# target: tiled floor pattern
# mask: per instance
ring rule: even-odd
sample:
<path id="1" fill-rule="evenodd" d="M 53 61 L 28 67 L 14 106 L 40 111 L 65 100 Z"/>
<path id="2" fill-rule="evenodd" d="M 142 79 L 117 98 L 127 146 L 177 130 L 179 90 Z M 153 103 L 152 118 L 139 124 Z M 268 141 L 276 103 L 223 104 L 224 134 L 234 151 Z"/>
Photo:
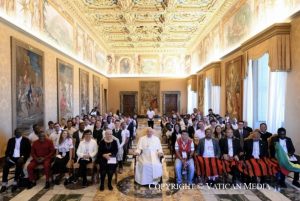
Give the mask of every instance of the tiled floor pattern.
<path id="1" fill-rule="evenodd" d="M 136 186 L 133 181 L 133 162 L 132 155 L 129 155 L 128 162 L 124 165 L 125 170 L 123 173 L 118 175 L 118 186 L 113 182 L 114 190 L 112 191 L 105 189 L 105 191 L 100 193 L 98 184 L 91 185 L 86 188 L 81 188 L 74 190 L 66 189 L 62 184 L 54 186 L 47 190 L 43 190 L 44 184 L 44 180 L 43 178 L 39 180 L 37 186 L 29 190 L 25 189 L 19 190 L 13 194 L 9 190 L 0 196 L 0 201 L 12 200 L 19 201 L 24 201 L 26 200 L 35 201 L 39 200 L 44 201 L 89 201 L 93 200 L 98 201 L 165 201 L 200 201 L 204 200 L 215 201 L 226 201 L 230 200 L 237 201 L 286 201 L 291 200 L 296 201 L 300 201 L 300 189 L 297 189 L 291 186 L 290 180 L 287 181 L 288 185 L 287 189 L 275 189 L 271 187 L 271 189 L 254 190 L 232 189 L 222 190 L 214 189 L 204 186 L 196 186 L 199 188 L 180 190 L 177 192 L 170 192 L 167 188 L 163 188 L 162 191 L 152 190 L 152 191 L 146 188 Z M 165 184 L 174 182 L 174 169 L 169 150 L 166 144 L 163 145 L 165 156 L 163 164 L 164 171 L 163 182 Z M 145 133 L 143 131 L 147 124 L 146 119 L 140 119 L 137 139 Z M 160 123 L 157 121 L 155 125 L 156 135 L 160 137 Z M 132 153 L 135 147 L 134 145 L 132 150 L 128 153 Z M 144 194 L 144 198 L 140 196 Z M 122 190 L 121 193 L 118 189 Z M 2 171 L 0 175 L 1 178 Z"/>

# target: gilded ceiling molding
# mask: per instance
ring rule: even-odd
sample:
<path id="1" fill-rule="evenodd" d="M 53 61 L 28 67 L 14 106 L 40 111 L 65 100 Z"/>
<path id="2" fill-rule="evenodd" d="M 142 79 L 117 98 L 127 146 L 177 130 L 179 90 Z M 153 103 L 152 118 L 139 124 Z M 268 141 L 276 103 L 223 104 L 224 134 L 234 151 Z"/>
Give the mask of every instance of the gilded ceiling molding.
<path id="1" fill-rule="evenodd" d="M 236 1 L 234 0 L 186 0 L 182 1 L 174 0 L 100 0 L 95 1 L 87 0 L 66 0 L 64 4 L 82 21 L 96 33 L 106 45 L 108 52 L 114 52 L 120 54 L 125 54 L 131 52 L 140 53 L 141 48 L 145 52 L 151 53 L 152 52 L 169 51 L 169 49 L 180 49 L 176 52 L 182 52 L 182 49 L 187 50 L 188 44 L 202 32 L 204 27 L 208 26 L 210 21 L 220 14 L 220 8 L 229 1 Z"/>
<path id="2" fill-rule="evenodd" d="M 241 49 L 244 53 L 246 67 L 248 65 L 248 61 L 257 59 L 263 55 L 263 54 L 268 53 L 269 55 L 269 67 L 272 72 L 277 71 L 291 71 L 290 37 L 290 27 L 291 27 L 290 23 L 279 23 L 275 24 L 269 28 L 253 37 L 245 42 L 241 45 Z"/>

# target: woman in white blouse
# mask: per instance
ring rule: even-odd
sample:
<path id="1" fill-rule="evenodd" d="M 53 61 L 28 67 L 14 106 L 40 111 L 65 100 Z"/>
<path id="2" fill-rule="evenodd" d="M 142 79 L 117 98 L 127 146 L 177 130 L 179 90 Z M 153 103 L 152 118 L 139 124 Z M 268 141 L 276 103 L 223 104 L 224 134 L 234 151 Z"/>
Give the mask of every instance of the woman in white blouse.
<path id="1" fill-rule="evenodd" d="M 56 156 L 52 168 L 55 179 L 54 181 L 56 185 L 59 185 L 61 179 L 67 171 L 67 167 L 66 167 L 70 160 L 72 160 L 73 152 L 74 148 L 72 139 L 70 135 L 67 130 L 63 130 L 58 140 L 55 145 L 56 152 Z M 66 178 L 65 183 L 66 185 L 68 182 L 68 178 Z"/>

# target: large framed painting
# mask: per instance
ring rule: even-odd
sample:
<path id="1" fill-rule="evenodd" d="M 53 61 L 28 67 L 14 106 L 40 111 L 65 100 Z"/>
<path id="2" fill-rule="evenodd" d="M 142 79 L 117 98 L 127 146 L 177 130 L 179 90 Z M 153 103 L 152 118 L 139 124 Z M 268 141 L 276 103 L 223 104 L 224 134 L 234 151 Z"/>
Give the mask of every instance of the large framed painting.
<path id="1" fill-rule="evenodd" d="M 44 126 L 44 56 L 43 52 L 30 45 L 20 41 L 14 38 L 11 38 L 12 50 L 12 97 L 13 129 L 18 128 L 22 129 L 24 132 L 24 134 L 28 134 L 32 129 L 32 124 L 39 124 L 40 126 Z"/>
<path id="2" fill-rule="evenodd" d="M 240 56 L 228 62 L 225 65 L 225 75 L 226 77 L 225 81 L 226 95 L 226 112 L 233 118 L 237 118 L 238 120 L 242 120 L 242 114 L 243 92 L 243 79 L 242 72 L 243 68 L 242 64 L 242 56 Z"/>
<path id="3" fill-rule="evenodd" d="M 100 96 L 101 91 L 100 78 L 98 76 L 94 75 L 93 76 L 93 107 L 97 107 L 99 110 L 100 112 L 100 99 L 101 101 Z"/>
<path id="4" fill-rule="evenodd" d="M 59 121 L 62 118 L 68 119 L 72 117 L 73 115 L 73 88 L 74 90 L 73 81 L 73 66 L 59 59 L 57 59 L 57 68 L 58 76 L 57 74 L 58 80 L 57 86 L 58 88 L 58 117 Z"/>
<path id="5" fill-rule="evenodd" d="M 147 111 L 149 107 L 152 107 L 156 114 L 160 111 L 160 82 L 158 81 L 140 81 L 139 86 L 140 84 L 140 111 L 139 111 L 141 115 L 146 114 Z"/>
<path id="6" fill-rule="evenodd" d="M 81 69 L 80 68 L 79 75 L 80 84 L 79 88 L 80 102 L 79 100 L 80 108 L 79 107 L 81 114 L 88 114 L 89 112 L 89 74 L 88 72 Z"/>

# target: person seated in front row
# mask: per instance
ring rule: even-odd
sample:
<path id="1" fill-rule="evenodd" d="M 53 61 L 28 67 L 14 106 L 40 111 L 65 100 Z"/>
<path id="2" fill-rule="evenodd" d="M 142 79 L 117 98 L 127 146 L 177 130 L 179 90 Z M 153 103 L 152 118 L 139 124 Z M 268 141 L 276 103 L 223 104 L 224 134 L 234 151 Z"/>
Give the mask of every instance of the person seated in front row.
<path id="1" fill-rule="evenodd" d="M 50 181 L 49 183 L 50 176 L 51 162 L 55 153 L 55 151 L 54 146 L 52 140 L 48 139 L 45 134 L 44 131 L 40 131 L 39 134 L 39 139 L 33 142 L 31 149 L 31 155 L 33 159 L 30 162 L 27 168 L 28 169 L 29 179 L 30 183 L 29 181 L 28 189 L 29 189 L 36 185 L 36 180 L 34 172 L 35 168 L 39 165 L 43 165 L 43 169 L 46 177 L 46 182 L 45 189 L 48 189 L 50 186 Z"/>
<path id="2" fill-rule="evenodd" d="M 296 164 L 300 164 L 298 159 L 294 156 L 295 150 L 292 140 L 288 137 L 286 137 L 286 129 L 284 128 L 279 128 L 277 132 L 278 136 L 274 136 L 271 141 L 270 144 L 270 153 L 271 157 L 275 158 L 275 142 L 279 142 L 279 145 L 282 147 L 286 154 L 288 154 L 290 162 Z M 286 188 L 285 179 L 285 175 L 281 172 L 279 172 L 278 177 L 279 175 L 278 183 L 280 186 Z M 294 172 L 294 176 L 292 184 L 297 187 L 300 188 L 299 177 L 299 172 Z"/>
<path id="3" fill-rule="evenodd" d="M 73 142 L 71 137 L 67 130 L 63 130 L 55 146 L 56 151 L 56 155 L 52 169 L 54 176 L 54 181 L 56 185 L 59 185 L 61 179 L 67 171 L 67 165 L 70 161 L 71 162 L 74 150 Z M 67 185 L 69 182 L 69 177 L 65 180 L 64 184 Z"/>
<path id="4" fill-rule="evenodd" d="M 237 164 L 239 160 L 239 156 L 241 152 L 240 141 L 237 139 L 233 137 L 233 129 L 230 128 L 226 130 L 226 138 L 222 138 L 219 142 L 221 153 L 222 162 L 224 163 L 225 167 L 225 171 L 232 174 L 232 184 L 236 184 L 236 181 L 239 173 L 237 168 Z"/>
<path id="5" fill-rule="evenodd" d="M 260 177 L 260 182 L 261 184 L 265 183 L 266 176 L 268 176 L 269 175 L 268 166 L 269 165 L 267 160 L 268 154 L 268 146 L 265 141 L 262 140 L 259 132 L 255 130 L 252 134 L 252 138 L 246 139 L 244 142 L 244 168 L 239 170 L 248 176 L 248 180 L 247 182 L 257 183 L 257 177 Z"/>
<path id="6" fill-rule="evenodd" d="M 138 184 L 143 185 L 156 184 L 159 182 L 160 178 L 162 175 L 162 165 L 160 159 L 163 155 L 163 153 L 161 143 L 159 138 L 155 136 L 154 135 L 154 131 L 152 128 L 148 127 L 146 131 L 147 135 L 140 138 L 138 142 L 137 147 L 135 154 L 135 155 L 139 156 L 137 160 L 135 175 L 135 180 Z"/>
<path id="7" fill-rule="evenodd" d="M 106 175 L 107 173 L 108 177 L 108 186 L 109 190 L 113 190 L 112 183 L 111 185 L 113 174 L 115 173 L 117 165 L 117 161 L 118 145 L 117 139 L 114 139 L 112 134 L 112 130 L 108 129 L 105 131 L 105 135 L 102 141 L 100 141 L 98 153 L 98 161 L 100 165 L 100 172 L 101 178 L 100 187 L 100 191 L 104 191 L 104 183 Z"/>
<path id="8" fill-rule="evenodd" d="M 17 189 L 18 185 L 18 181 L 22 172 L 22 170 L 23 166 L 29 157 L 30 155 L 31 146 L 30 142 L 28 138 L 22 136 L 21 130 L 17 129 L 16 129 L 14 133 L 15 137 L 13 137 L 9 139 L 5 153 L 5 160 L 3 168 L 2 182 L 2 186 L 0 192 L 1 193 L 5 192 L 7 190 L 8 184 L 8 177 L 9 169 L 14 166 L 16 166 L 15 169 L 15 173 L 13 185 L 11 190 L 13 192 Z"/>
<path id="9" fill-rule="evenodd" d="M 222 164 L 220 159 L 219 161 L 220 153 L 219 140 L 212 138 L 212 129 L 208 127 L 205 131 L 205 138 L 201 139 L 200 140 L 196 150 L 197 156 L 198 169 L 197 170 L 197 175 L 202 177 L 203 178 L 208 178 L 208 179 L 207 183 L 211 185 L 214 184 L 218 176 L 222 174 Z"/>
<path id="10" fill-rule="evenodd" d="M 78 174 L 82 177 L 82 186 L 86 186 L 88 185 L 87 180 L 87 165 L 95 161 L 98 150 L 98 146 L 96 141 L 93 139 L 92 138 L 92 131 L 88 129 L 89 130 L 85 130 L 83 134 L 83 139 L 80 143 L 77 150 L 77 154 L 79 166 Z M 75 177 L 75 181 L 77 178 L 77 174 Z"/>
<path id="11" fill-rule="evenodd" d="M 182 175 L 183 173 L 187 174 L 187 181 L 190 186 L 192 184 L 195 170 L 194 163 L 193 159 L 194 151 L 195 150 L 193 140 L 189 138 L 189 134 L 186 130 L 182 130 L 181 137 L 176 141 L 175 146 L 176 155 L 175 166 L 177 182 L 179 184 L 183 183 L 182 182 Z"/>

